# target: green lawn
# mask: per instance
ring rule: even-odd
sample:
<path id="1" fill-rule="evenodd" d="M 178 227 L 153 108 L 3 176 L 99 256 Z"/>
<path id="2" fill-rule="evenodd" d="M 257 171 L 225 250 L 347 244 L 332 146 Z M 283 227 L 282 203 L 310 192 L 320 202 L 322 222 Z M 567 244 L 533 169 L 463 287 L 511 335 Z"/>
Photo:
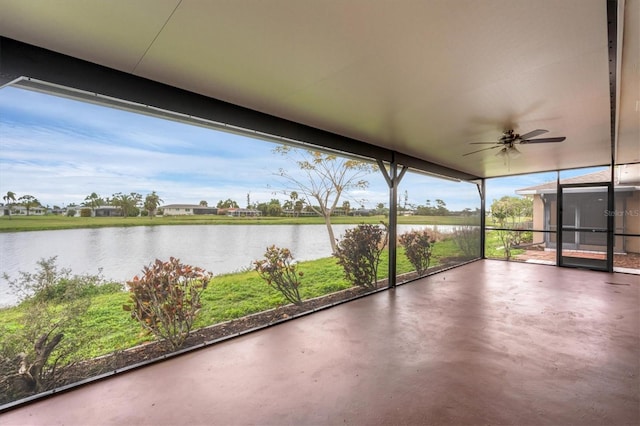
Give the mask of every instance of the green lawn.
<path id="1" fill-rule="evenodd" d="M 202 296 L 202 307 L 194 328 L 199 328 L 277 307 L 287 303 L 279 293 L 272 289 L 253 271 L 215 276 Z M 128 300 L 129 296 L 126 291 L 95 296 L 89 309 L 81 319 L 81 327 L 71 332 L 79 335 L 68 334 L 65 338 L 74 339 L 82 337 L 87 342 L 82 348 L 79 354 L 82 358 L 89 358 L 128 348 L 146 341 L 153 340 L 151 336 L 141 334 L 141 328 L 122 307 Z M 304 275 L 300 289 L 303 299 L 317 297 L 351 287 L 344 277 L 343 271 L 334 257 L 310 261 L 300 262 L 298 268 Z M 3 337 L 19 330 L 25 310 L 24 304 L 15 307 L 0 309 L 0 349 L 2 346 Z M 438 258 L 454 256 L 458 253 L 452 240 L 445 240 L 435 244 L 431 266 L 437 266 Z M 403 248 L 398 249 L 397 273 L 402 274 L 414 270 L 404 255 Z M 386 278 L 388 269 L 388 253 L 384 251 L 379 268 L 379 279 Z"/>
<path id="2" fill-rule="evenodd" d="M 485 255 L 487 258 L 500 259 L 505 259 L 505 254 L 502 241 L 500 239 L 498 233 L 501 231 L 487 231 L 485 235 L 486 235 L 485 246 Z M 512 249 L 511 252 L 512 256 L 524 253 L 525 250 L 521 249 Z"/>
<path id="3" fill-rule="evenodd" d="M 151 217 L 71 217 L 51 215 L 45 216 L 0 216 L 0 232 L 9 232 L 64 229 L 86 228 L 143 226 L 180 225 L 234 225 L 259 224 L 263 225 L 286 224 L 324 224 L 324 219 L 320 217 L 260 217 L 256 218 L 209 215 L 181 216 Z M 398 224 L 470 225 L 477 224 L 479 218 L 456 216 L 399 216 Z M 388 218 L 381 216 L 337 216 L 332 218 L 332 224 L 351 224 L 388 222 Z"/>

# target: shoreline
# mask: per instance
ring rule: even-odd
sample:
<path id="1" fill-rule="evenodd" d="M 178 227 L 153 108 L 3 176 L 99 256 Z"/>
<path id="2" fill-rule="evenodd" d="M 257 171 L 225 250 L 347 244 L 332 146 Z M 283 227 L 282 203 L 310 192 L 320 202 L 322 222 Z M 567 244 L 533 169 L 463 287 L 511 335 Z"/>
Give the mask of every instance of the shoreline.
<path id="1" fill-rule="evenodd" d="M 200 216 L 166 216 L 156 217 L 152 219 L 148 217 L 116 217 L 100 218 L 92 217 L 84 218 L 47 215 L 47 216 L 0 217 L 0 233 L 99 228 L 118 227 L 193 225 L 307 225 L 325 225 L 324 218 L 320 217 L 256 217 Z M 472 216 L 398 216 L 398 225 L 440 225 L 463 226 L 479 226 L 479 218 Z M 377 224 L 383 222 L 388 222 L 388 217 L 378 215 L 376 216 L 340 216 L 332 217 L 331 225 L 356 224 Z"/>

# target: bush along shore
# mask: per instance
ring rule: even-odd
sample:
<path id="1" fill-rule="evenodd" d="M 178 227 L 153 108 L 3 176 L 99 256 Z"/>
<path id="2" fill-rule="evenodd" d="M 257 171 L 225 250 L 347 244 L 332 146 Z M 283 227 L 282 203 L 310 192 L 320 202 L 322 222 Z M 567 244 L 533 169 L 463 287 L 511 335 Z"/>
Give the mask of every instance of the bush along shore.
<path id="1" fill-rule="evenodd" d="M 142 273 L 125 284 L 109 282 L 99 275 L 74 275 L 69 270 L 58 268 L 55 257 L 40 260 L 34 273 L 21 272 L 18 277 L 5 277 L 13 290 L 19 293 L 21 302 L 17 306 L 0 309 L 0 405 L 6 404 L 86 379 L 163 357 L 170 354 L 318 310 L 373 292 L 386 285 L 388 258 L 386 248 L 386 228 L 372 225 L 360 225 L 344 238 L 335 257 L 297 263 L 287 248 L 268 247 L 264 258 L 255 261 L 253 269 L 231 274 L 214 276 L 198 267 L 182 264 L 179 259 L 159 260 L 143 268 Z M 478 256 L 464 251 L 464 246 L 471 246 L 468 241 L 460 241 L 460 237 L 469 238 L 468 232 L 455 233 L 451 236 L 427 235 L 422 231 L 410 231 L 398 249 L 398 273 L 417 278 L 415 271 L 421 268 L 425 274 Z"/>

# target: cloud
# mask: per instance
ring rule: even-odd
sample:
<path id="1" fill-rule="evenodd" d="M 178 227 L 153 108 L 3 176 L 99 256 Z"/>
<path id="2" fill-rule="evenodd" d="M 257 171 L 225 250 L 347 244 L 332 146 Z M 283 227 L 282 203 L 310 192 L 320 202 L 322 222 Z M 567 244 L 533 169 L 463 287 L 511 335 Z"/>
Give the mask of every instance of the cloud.
<path id="1" fill-rule="evenodd" d="M 248 192 L 252 202 L 264 202 L 272 198 L 287 199 L 283 192 L 287 184 L 275 174 L 281 167 L 297 177 L 303 174 L 285 157 L 272 153 L 275 144 L 242 136 L 97 105 L 15 88 L 8 87 L 0 90 L 0 192 L 14 191 L 19 195 L 32 194 L 45 205 L 80 204 L 88 194 L 95 192 L 106 198 L 117 192 L 138 192 L 144 195 L 155 190 L 166 203 L 196 203 L 204 199 L 211 205 L 230 197 L 244 206 Z M 443 199 L 451 210 L 480 207 L 479 197 L 475 184 L 455 183 L 408 172 L 401 183 L 399 193 L 407 191 L 409 204 L 424 205 L 428 200 Z M 344 194 L 344 199 L 355 205 L 363 202 L 370 208 L 382 203 L 388 206 L 389 199 L 387 183 L 379 172 L 367 176 L 369 188 Z"/>

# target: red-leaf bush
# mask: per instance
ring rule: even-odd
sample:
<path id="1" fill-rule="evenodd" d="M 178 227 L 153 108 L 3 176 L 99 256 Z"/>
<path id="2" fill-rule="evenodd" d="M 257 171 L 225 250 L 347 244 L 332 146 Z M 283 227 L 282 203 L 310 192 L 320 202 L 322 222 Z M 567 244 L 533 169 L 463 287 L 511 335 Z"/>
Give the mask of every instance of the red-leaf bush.
<path id="1" fill-rule="evenodd" d="M 401 235 L 398 240 L 405 250 L 405 254 L 411 264 L 415 267 L 416 271 L 419 276 L 423 275 L 427 270 L 429 266 L 432 253 L 433 246 L 436 240 L 430 231 L 426 229 L 422 230 L 411 230 Z"/>
<path id="2" fill-rule="evenodd" d="M 376 288 L 377 284 L 377 275 L 380 256 L 388 240 L 388 236 L 387 227 L 369 224 L 362 224 L 346 231 L 344 237 L 338 243 L 334 256 L 338 258 L 337 263 L 343 267 L 346 279 L 355 285 L 367 288 Z"/>
<path id="3" fill-rule="evenodd" d="M 153 334 L 159 339 L 164 339 L 169 342 L 174 349 L 181 347 L 189 333 L 201 306 L 200 300 L 202 294 L 212 277 L 211 273 L 201 268 L 183 264 L 178 259 L 171 257 L 169 261 L 158 260 L 143 269 L 141 277 L 135 276 L 132 281 L 127 282 L 130 293 L 131 303 L 122 307 L 127 311 L 131 312 L 131 317 L 139 322 L 144 329 Z"/>
<path id="4" fill-rule="evenodd" d="M 260 260 L 254 261 L 254 268 L 269 286 L 279 291 L 288 301 L 297 305 L 302 305 L 302 300 L 299 292 L 300 280 L 304 273 L 297 271 L 297 267 L 293 261 L 293 256 L 289 249 L 285 248 L 279 248 L 274 245 L 268 247 L 264 255 L 264 259 Z"/>

